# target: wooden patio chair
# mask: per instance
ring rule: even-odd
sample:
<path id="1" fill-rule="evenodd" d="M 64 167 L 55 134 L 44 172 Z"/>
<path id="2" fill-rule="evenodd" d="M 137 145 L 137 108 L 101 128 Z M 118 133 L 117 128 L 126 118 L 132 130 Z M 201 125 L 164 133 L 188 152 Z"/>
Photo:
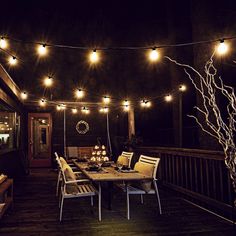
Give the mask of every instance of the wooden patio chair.
<path id="1" fill-rule="evenodd" d="M 67 166 L 62 172 L 61 196 L 59 207 L 60 207 L 60 218 L 59 216 L 60 221 L 62 220 L 63 208 L 64 200 L 73 198 L 90 197 L 91 199 L 91 204 L 93 207 L 93 196 L 98 195 L 99 197 L 98 203 L 99 215 L 99 221 L 101 221 L 101 197 L 100 195 L 94 186 L 89 182 L 83 180 L 85 179 L 76 179 L 76 178 L 73 172 L 70 167 Z"/>
<path id="2" fill-rule="evenodd" d="M 162 214 L 162 212 L 160 198 L 157 184 L 157 180 L 156 175 L 158 167 L 160 160 L 160 158 L 147 156 L 143 155 L 140 155 L 140 157 L 138 161 L 135 165 L 134 169 L 143 174 L 148 175 L 153 178 L 152 179 L 151 181 L 141 181 L 133 183 L 126 183 L 124 188 L 124 186 L 121 186 L 124 192 L 126 192 L 127 204 L 127 219 L 130 219 L 130 200 L 129 196 L 132 195 L 136 194 L 140 194 L 141 198 L 141 202 L 143 205 L 143 195 L 148 194 L 155 194 L 157 198 L 159 209 L 160 214 Z"/>

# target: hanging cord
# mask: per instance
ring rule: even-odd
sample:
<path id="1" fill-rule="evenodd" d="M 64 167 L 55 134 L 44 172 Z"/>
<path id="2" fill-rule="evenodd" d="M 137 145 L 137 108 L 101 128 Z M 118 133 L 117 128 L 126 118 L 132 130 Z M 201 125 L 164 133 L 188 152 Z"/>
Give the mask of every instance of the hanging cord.
<path id="1" fill-rule="evenodd" d="M 109 116 L 107 112 L 107 118 L 106 116 L 107 120 L 107 143 L 108 143 L 110 158 L 112 155 L 112 150 L 110 137 L 109 126 Z"/>

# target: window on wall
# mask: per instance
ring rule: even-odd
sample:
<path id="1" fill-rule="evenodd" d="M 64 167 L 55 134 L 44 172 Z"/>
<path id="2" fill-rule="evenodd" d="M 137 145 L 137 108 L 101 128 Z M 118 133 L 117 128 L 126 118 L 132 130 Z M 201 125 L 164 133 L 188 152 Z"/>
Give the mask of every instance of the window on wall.
<path id="1" fill-rule="evenodd" d="M 4 105 L 0 103 L 0 151 L 5 150 L 12 149 L 16 147 L 16 131 L 19 129 L 16 129 L 16 112 L 12 111 L 9 109 Z"/>

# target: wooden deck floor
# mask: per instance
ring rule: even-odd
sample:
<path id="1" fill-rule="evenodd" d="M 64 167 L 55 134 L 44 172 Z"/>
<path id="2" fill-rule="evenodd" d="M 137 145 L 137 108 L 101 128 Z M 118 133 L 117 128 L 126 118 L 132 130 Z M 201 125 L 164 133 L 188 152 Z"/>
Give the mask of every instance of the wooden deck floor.
<path id="1" fill-rule="evenodd" d="M 131 220 L 126 220 L 125 196 L 116 193 L 113 198 L 113 210 L 108 210 L 104 202 L 102 212 L 102 222 L 98 221 L 97 199 L 95 199 L 95 207 L 90 207 L 90 199 L 79 199 L 67 200 L 65 203 L 63 222 L 59 223 L 58 218 L 59 214 L 58 205 L 58 200 L 55 195 L 56 172 L 48 169 L 34 169 L 31 174 L 15 182 L 14 189 L 15 191 L 14 196 L 15 198 L 13 211 L 4 216 L 0 223 L 0 235 L 13 236 L 31 236 L 38 235 L 42 236 L 53 235 L 70 235 L 104 235 L 170 235 L 235 235 L 231 224 L 190 204 L 184 200 L 162 190 L 160 192 L 163 210 L 163 215 L 158 215 L 156 200 L 154 196 L 148 196 L 145 200 L 144 205 L 140 205 L 138 197 L 132 195 L 131 206 Z"/>

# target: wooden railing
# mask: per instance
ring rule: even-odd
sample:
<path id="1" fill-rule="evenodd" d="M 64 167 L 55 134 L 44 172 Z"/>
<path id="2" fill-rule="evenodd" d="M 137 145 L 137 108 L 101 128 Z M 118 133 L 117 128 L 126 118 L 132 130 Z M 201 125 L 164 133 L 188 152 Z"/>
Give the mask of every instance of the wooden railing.
<path id="1" fill-rule="evenodd" d="M 233 195 L 232 186 L 228 171 L 225 165 L 223 152 L 215 151 L 197 150 L 191 149 L 169 148 L 147 147 L 142 147 L 135 150 L 136 156 L 137 158 L 140 154 L 144 154 L 161 157 L 161 160 L 158 175 L 164 186 L 165 186 L 181 193 L 192 200 L 199 202 L 205 206 L 213 207 L 216 211 L 225 213 L 228 215 L 232 214 Z"/>

